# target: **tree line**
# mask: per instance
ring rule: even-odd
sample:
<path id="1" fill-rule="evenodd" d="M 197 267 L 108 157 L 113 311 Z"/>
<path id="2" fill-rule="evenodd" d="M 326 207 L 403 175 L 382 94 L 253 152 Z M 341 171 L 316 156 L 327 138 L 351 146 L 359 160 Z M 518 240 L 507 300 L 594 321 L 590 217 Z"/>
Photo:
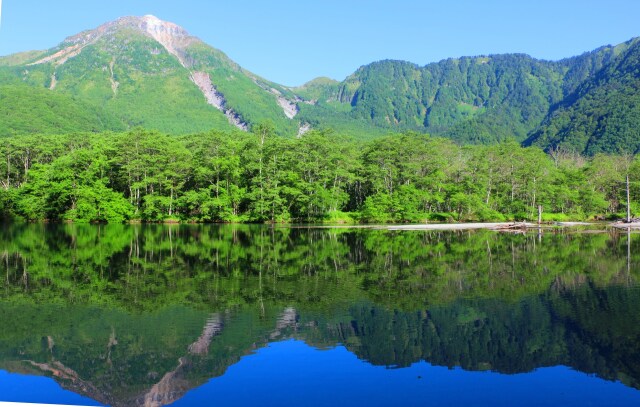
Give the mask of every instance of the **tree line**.
<path id="1" fill-rule="evenodd" d="M 624 182 L 626 175 L 630 175 L 632 212 L 638 214 L 640 161 L 632 156 L 596 155 L 589 158 L 558 150 L 547 153 L 536 147 L 524 148 L 512 141 L 491 146 L 460 146 L 449 140 L 411 132 L 392 135 L 365 142 L 342 137 L 329 131 L 313 131 L 294 139 L 278 137 L 270 124 L 260 124 L 251 133 L 214 131 L 186 136 L 175 136 L 139 129 L 124 133 L 74 134 L 55 136 L 30 135 L 5 138 L 0 144 L 0 217 L 33 221 L 114 222 L 370 222 L 491 221 L 536 219 L 538 206 L 544 207 L 544 220 L 604 218 L 622 217 L 627 205 Z"/>

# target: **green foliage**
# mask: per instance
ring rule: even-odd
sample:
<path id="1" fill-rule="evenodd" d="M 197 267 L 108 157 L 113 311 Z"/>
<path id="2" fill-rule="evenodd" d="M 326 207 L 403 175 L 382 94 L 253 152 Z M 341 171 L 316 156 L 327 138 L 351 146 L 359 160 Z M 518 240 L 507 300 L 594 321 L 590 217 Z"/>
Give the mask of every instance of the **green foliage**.
<path id="1" fill-rule="evenodd" d="M 640 63 L 640 42 L 633 40 L 624 45 L 624 51 L 612 60 L 594 76 L 590 77 L 569 97 L 553 109 L 537 131 L 532 134 L 525 144 L 540 146 L 547 149 L 590 155 L 601 153 L 620 154 L 626 152 L 634 154 L 640 152 L 640 139 L 638 129 L 640 125 L 640 78 L 638 74 Z"/>
<path id="2" fill-rule="evenodd" d="M 323 220 L 324 223 L 333 224 L 351 224 L 356 223 L 356 219 L 358 218 L 358 214 L 349 213 L 338 210 L 333 211 L 329 211 L 325 216 Z"/>
<path id="3" fill-rule="evenodd" d="M 537 220 L 537 205 L 543 205 L 545 216 L 574 219 L 607 218 L 626 209 L 625 176 L 630 175 L 633 214 L 640 199 L 638 161 L 629 156 L 596 155 L 590 161 L 578 156 L 557 154 L 549 156 L 537 148 L 523 148 L 514 142 L 488 146 L 461 147 L 449 140 L 415 133 L 393 135 L 368 142 L 354 141 L 329 132 L 312 131 L 297 139 L 277 137 L 273 123 L 265 122 L 254 127 L 254 132 L 213 132 L 177 137 L 138 128 L 127 133 L 77 134 L 62 136 L 28 136 L 7 138 L 0 148 L 1 217 L 40 220 L 88 222 L 270 222 L 389 222 Z"/>
<path id="4" fill-rule="evenodd" d="M 557 62 L 539 61 L 525 55 L 497 55 L 447 60 L 421 67 L 400 61 L 384 61 L 365 66 L 341 83 L 321 78 L 298 88 L 286 88 L 245 71 L 223 53 L 189 37 L 178 52 L 170 52 L 142 31 L 134 20 L 126 19 L 85 35 L 96 37 L 77 53 L 72 40 L 46 52 L 12 56 L 0 60 L 0 138 L 1 217 L 35 220 L 90 222 L 352 222 L 423 222 L 429 220 L 481 221 L 536 218 L 539 204 L 548 216 L 559 214 L 575 219 L 608 218 L 627 207 L 619 184 L 628 173 L 635 183 L 639 173 L 628 157 L 597 155 L 587 162 L 570 151 L 588 154 L 637 152 L 637 73 L 640 50 L 637 40 Z M 193 78 L 209 76 L 226 113 L 247 124 L 250 132 L 236 132 L 222 112 L 208 104 Z M 551 158 L 537 148 L 522 148 L 517 144 L 551 111 L 555 111 L 537 136 L 527 141 L 547 150 Z M 281 105 L 293 101 L 300 110 L 293 120 L 286 117 Z M 128 133 L 83 135 L 107 130 L 124 131 Z M 638 199 L 639 190 L 633 188 L 631 208 Z M 587 106 L 585 115 L 570 109 Z M 297 130 L 310 126 L 312 130 L 302 135 Z M 428 130 L 447 139 L 427 136 Z M 564 125 L 576 127 L 565 133 Z M 622 169 L 615 161 L 629 164 Z M 69 58 L 53 61 L 66 53 Z"/>
<path id="5" fill-rule="evenodd" d="M 451 59 L 421 67 L 401 61 L 384 61 L 368 65 L 360 69 L 343 83 L 337 94 L 340 102 L 352 104 L 354 117 L 366 119 L 381 127 L 412 129 L 445 134 L 449 137 L 467 143 L 490 143 L 513 137 L 522 140 L 545 116 L 551 104 L 562 99 L 562 68 L 554 63 L 535 60 L 525 55 L 495 55 L 486 57 Z"/>
<path id="6" fill-rule="evenodd" d="M 336 296 L 363 295 L 362 288 L 366 288 L 366 299 L 394 308 L 413 311 L 429 305 L 445 305 L 457 297 L 498 298 L 513 301 L 546 292 L 553 285 L 571 287 L 574 278 L 585 275 L 599 287 L 622 281 L 636 281 L 640 251 L 634 250 L 639 236 L 612 232 L 595 234 L 555 232 L 515 235 L 492 232 L 391 231 L 370 229 L 285 227 L 250 225 L 79 225 L 6 224 L 0 235 L 6 277 L 0 283 L 4 299 L 19 299 L 25 290 L 65 302 L 107 305 L 124 310 L 152 310 L 167 304 L 187 304 L 195 308 L 228 307 L 241 301 L 243 305 L 259 304 L 260 299 L 253 291 L 259 289 L 260 278 L 265 279 L 263 290 L 278 289 L 283 291 L 271 294 L 285 302 L 336 301 Z M 324 280 L 331 285 L 343 286 L 346 292 L 324 293 L 309 297 L 309 292 L 291 290 L 289 284 L 306 280 L 311 286 Z M 631 258 L 627 258 L 627 245 L 618 243 L 631 238 Z M 28 288 L 23 278 L 25 272 L 29 274 Z"/>
<path id="7" fill-rule="evenodd" d="M 329 98 L 337 92 L 340 82 L 326 77 L 319 77 L 308 82 L 301 86 L 294 88 L 293 91 L 307 100 L 316 102 L 320 100 L 325 100 Z"/>
<path id="8" fill-rule="evenodd" d="M 208 130 L 212 128 L 226 129 L 230 127 L 226 117 L 212 106 L 207 105 L 201 92 L 191 81 L 189 71 L 181 66 L 177 59 L 161 47 L 152 39 L 132 31 L 118 32 L 113 38 L 107 37 L 84 48 L 83 52 L 56 70 L 57 82 L 56 91 L 75 95 L 94 104 L 116 116 L 128 127 L 143 126 L 148 129 L 154 129 L 176 134 Z"/>
<path id="9" fill-rule="evenodd" d="M 315 125 L 323 122 L 345 131 L 354 126 L 360 127 L 360 135 L 376 135 L 371 125 L 379 129 L 408 129 L 442 135 L 464 144 L 493 144 L 510 140 L 526 141 L 526 145 L 536 144 L 546 149 L 561 147 L 571 151 L 591 155 L 600 152 L 616 153 L 627 152 L 636 153 L 639 147 L 636 129 L 639 122 L 637 94 L 638 41 L 634 39 L 616 47 L 604 47 L 583 55 L 556 62 L 536 60 L 525 55 L 512 54 L 450 59 L 420 67 L 404 61 L 383 61 L 364 66 L 340 84 L 318 81 L 300 88 L 301 93 L 320 100 L 314 105 L 301 109 L 301 117 Z M 337 109 L 331 100 L 339 100 L 343 106 Z M 350 125 L 344 125 L 350 120 L 354 122 Z"/>
<path id="10" fill-rule="evenodd" d="M 87 131 L 121 130 L 125 127 L 113 116 L 81 101 L 73 97 L 23 85 L 0 86 L 0 137 L 37 133 L 52 134 Z"/>

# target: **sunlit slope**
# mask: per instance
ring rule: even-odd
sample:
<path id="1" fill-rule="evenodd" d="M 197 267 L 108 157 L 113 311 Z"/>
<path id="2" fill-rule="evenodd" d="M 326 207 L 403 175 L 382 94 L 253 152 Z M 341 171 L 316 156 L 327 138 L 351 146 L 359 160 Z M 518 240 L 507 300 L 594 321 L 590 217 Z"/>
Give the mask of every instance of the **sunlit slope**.
<path id="1" fill-rule="evenodd" d="M 611 49 L 615 54 L 615 58 L 603 68 L 580 85 L 573 94 L 554 107 L 539 129 L 526 141 L 527 145 L 536 145 L 544 148 L 566 150 L 591 155 L 601 152 L 610 153 L 620 153 L 625 152 L 636 153 L 640 152 L 640 86 L 640 42 L 636 39 Z"/>

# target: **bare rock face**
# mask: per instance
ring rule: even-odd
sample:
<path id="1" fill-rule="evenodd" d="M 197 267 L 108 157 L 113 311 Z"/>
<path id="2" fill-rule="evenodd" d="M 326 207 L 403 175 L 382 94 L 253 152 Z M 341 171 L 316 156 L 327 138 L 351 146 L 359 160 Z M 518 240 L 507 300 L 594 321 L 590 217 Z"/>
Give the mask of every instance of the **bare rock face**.
<path id="1" fill-rule="evenodd" d="M 299 110 L 297 104 L 289 100 L 284 98 L 285 97 L 278 96 L 277 100 L 279 105 L 283 110 L 288 119 L 292 119 L 298 114 Z"/>
<path id="2" fill-rule="evenodd" d="M 76 56 L 80 54 L 85 45 L 79 44 L 75 44 L 59 51 L 49 56 L 43 58 L 35 62 L 27 65 L 35 65 L 52 62 L 57 66 L 64 64 L 67 60 Z"/>
<path id="3" fill-rule="evenodd" d="M 203 355 L 207 354 L 213 338 L 222 332 L 224 326 L 222 318 L 219 314 L 215 313 L 207 321 L 201 335 L 196 342 L 190 345 L 188 349 L 190 354 L 195 355 Z"/>
<path id="4" fill-rule="evenodd" d="M 311 125 L 308 123 L 304 123 L 300 126 L 297 137 L 298 136 L 299 138 L 308 132 L 312 129 Z"/>
<path id="5" fill-rule="evenodd" d="M 189 64 L 184 56 L 184 49 L 194 42 L 195 38 L 190 36 L 186 30 L 179 26 L 173 23 L 163 21 L 152 15 L 147 15 L 139 19 L 137 27 L 150 36 L 164 47 L 168 52 L 176 57 L 185 68 L 189 68 Z"/>
<path id="6" fill-rule="evenodd" d="M 291 120 L 299 113 L 299 108 L 297 104 L 298 100 L 293 101 L 284 97 L 280 91 L 267 84 L 262 82 L 259 78 L 252 74 L 249 74 L 250 77 L 256 85 L 275 96 L 278 104 L 283 110 L 286 117 Z"/>
<path id="7" fill-rule="evenodd" d="M 198 71 L 196 72 L 192 72 L 190 78 L 199 88 L 205 97 L 207 103 L 224 113 L 230 123 L 241 130 L 246 131 L 248 130 L 248 125 L 242 121 L 239 115 L 234 111 L 226 106 L 226 100 L 222 94 L 220 93 L 212 82 L 209 75 L 205 72 Z"/>
<path id="8" fill-rule="evenodd" d="M 211 80 L 209 75 L 205 72 L 193 72 L 190 77 L 193 82 L 199 87 L 206 99 L 207 103 L 215 107 L 219 110 L 224 111 L 226 102 L 222 94 L 217 91 Z"/>
<path id="9" fill-rule="evenodd" d="M 177 38 L 186 37 L 190 37 L 189 33 L 183 28 L 173 23 L 161 20 L 153 15 L 146 15 L 138 19 L 137 24 L 140 28 L 148 33 L 155 38 L 159 42 L 165 44 L 165 43 L 170 44 Z"/>

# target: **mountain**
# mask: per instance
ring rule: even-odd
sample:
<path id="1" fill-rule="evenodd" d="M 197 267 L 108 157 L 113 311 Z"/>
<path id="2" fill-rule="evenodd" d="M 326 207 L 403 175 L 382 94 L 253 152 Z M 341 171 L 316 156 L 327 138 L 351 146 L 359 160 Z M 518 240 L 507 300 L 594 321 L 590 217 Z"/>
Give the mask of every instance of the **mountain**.
<path id="1" fill-rule="evenodd" d="M 0 58 L 0 82 L 49 90 L 54 94 L 68 95 L 82 102 L 86 108 L 102 112 L 118 119 L 118 123 L 106 122 L 102 129 L 118 129 L 125 127 L 142 126 L 171 133 L 184 133 L 207 130 L 212 128 L 229 129 L 235 127 L 245 130 L 252 124 L 262 120 L 270 120 L 282 131 L 298 131 L 298 125 L 293 119 L 297 112 L 292 94 L 285 88 L 265 80 L 241 68 L 223 53 L 205 44 L 177 25 L 160 20 L 153 16 L 125 17 L 68 38 L 55 48 L 41 53 L 33 52 Z M 83 123 L 80 127 L 87 127 L 85 118 L 68 115 L 66 120 Z M 21 128 L 8 122 L 3 133 L 19 132 Z M 10 103 L 20 105 L 20 98 L 12 98 Z"/>
<path id="2" fill-rule="evenodd" d="M 538 60 L 522 53 L 456 58 L 422 66 L 402 61 L 380 61 L 365 65 L 341 82 L 326 78 L 318 78 L 296 88 L 278 85 L 244 69 L 220 51 L 206 44 L 177 25 L 149 16 L 125 17 L 68 38 L 55 48 L 45 51 L 33 51 L 0 58 L 0 98 L 4 101 L 0 137 L 20 133 L 121 130 L 138 126 L 174 134 L 192 133 L 212 129 L 229 130 L 236 128 L 247 131 L 257 124 L 270 122 L 278 134 L 286 136 L 299 135 L 311 129 L 329 128 L 361 139 L 408 130 L 444 136 L 461 143 L 486 144 L 512 139 L 547 149 L 560 147 L 584 153 L 636 151 L 640 148 L 640 137 L 634 130 L 640 122 L 640 101 L 638 96 L 639 40 L 635 39 L 617 46 L 605 46 L 579 56 L 557 61 Z"/>
<path id="3" fill-rule="evenodd" d="M 599 152 L 612 153 L 630 152 L 635 154 L 640 152 L 640 90 L 640 39 L 634 39 L 616 47 L 609 47 L 604 50 L 613 57 L 605 66 L 594 75 L 586 76 L 586 80 L 577 87 L 574 92 L 552 108 L 540 127 L 525 141 L 525 145 L 535 145 L 549 149 L 561 149 L 591 155 Z"/>
<path id="4" fill-rule="evenodd" d="M 392 126 L 446 135 L 462 142 L 491 142 L 511 137 L 522 139 L 544 117 L 550 105 L 562 97 L 560 88 L 562 75 L 554 64 L 536 60 L 525 55 L 497 55 L 485 57 L 468 57 L 457 59 L 450 59 L 422 67 L 403 61 L 382 61 L 361 68 L 342 84 L 336 97 L 342 102 L 351 104 L 354 117 L 369 119 L 379 126 Z M 477 126 L 486 126 L 487 132 L 477 132 Z"/>
<path id="5" fill-rule="evenodd" d="M 579 86 L 610 62 L 617 52 L 611 47 L 604 47 L 590 53 L 556 62 L 539 60 L 523 54 L 510 54 L 450 59 L 421 67 L 404 61 L 383 61 L 364 66 L 340 84 L 333 97 L 343 103 L 349 103 L 352 107 L 351 114 L 356 117 L 369 119 L 377 125 L 404 128 L 440 134 L 464 143 L 490 143 L 510 138 L 524 140 L 530 132 L 537 128 L 552 108 L 574 93 Z"/>

